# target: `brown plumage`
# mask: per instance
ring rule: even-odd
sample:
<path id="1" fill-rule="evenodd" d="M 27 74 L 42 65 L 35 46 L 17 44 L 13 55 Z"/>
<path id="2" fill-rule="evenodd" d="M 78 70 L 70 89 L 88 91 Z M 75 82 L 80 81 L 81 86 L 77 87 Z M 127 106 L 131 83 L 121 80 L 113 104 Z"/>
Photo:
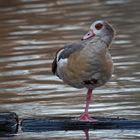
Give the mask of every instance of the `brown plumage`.
<path id="1" fill-rule="evenodd" d="M 83 37 L 83 41 L 82 41 L 78 43 L 72 43 L 67 45 L 63 48 L 57 51 L 55 58 L 52 65 L 52 72 L 65 82 L 67 84 L 73 87 L 78 88 L 84 88 L 84 87 L 88 89 L 87 95 L 87 99 L 85 111 L 82 116 L 81 114 L 80 120 L 84 120 L 88 121 L 91 120 L 91 119 L 88 114 L 89 103 L 91 98 L 92 92 L 93 89 L 100 86 L 105 84 L 111 77 L 113 70 L 113 64 L 109 50 L 108 50 L 112 41 L 115 32 L 111 25 L 106 22 L 107 21 L 99 20 L 101 21 L 96 21 L 92 24 L 88 33 Z"/>

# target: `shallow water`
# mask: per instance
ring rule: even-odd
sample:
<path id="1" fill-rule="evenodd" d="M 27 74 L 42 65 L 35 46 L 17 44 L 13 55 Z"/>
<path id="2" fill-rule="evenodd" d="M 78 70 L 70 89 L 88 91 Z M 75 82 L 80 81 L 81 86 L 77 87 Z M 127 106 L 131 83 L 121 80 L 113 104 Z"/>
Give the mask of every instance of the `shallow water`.
<path id="1" fill-rule="evenodd" d="M 98 0 L 52 0 L 17 0 L 9 1 L 1 0 L 0 3 L 0 71 L 0 111 L 13 111 L 17 113 L 20 118 L 34 116 L 79 116 L 82 112 L 84 108 L 84 104 L 86 89 L 79 90 L 68 86 L 51 73 L 51 65 L 56 51 L 66 43 L 80 40 L 82 36 L 88 29 L 92 22 L 98 19 L 106 19 L 114 26 L 117 31 L 117 35 L 115 40 L 113 43 L 111 52 L 114 62 L 115 70 L 111 80 L 106 85 L 95 90 L 90 109 L 90 114 L 93 116 L 100 116 L 123 117 L 131 119 L 140 119 L 140 50 L 139 46 L 140 42 L 140 25 L 140 0 L 134 0 L 107 0 L 102 1 Z M 60 131 L 55 132 L 31 133 L 26 133 L 20 132 L 12 139 L 60 139 L 71 140 L 85 139 L 85 134 L 81 131 L 70 131 L 66 132 Z M 140 139 L 140 130 L 91 130 L 89 133 L 91 139 L 101 139 L 103 140 L 112 139 L 116 140 L 121 139 Z"/>

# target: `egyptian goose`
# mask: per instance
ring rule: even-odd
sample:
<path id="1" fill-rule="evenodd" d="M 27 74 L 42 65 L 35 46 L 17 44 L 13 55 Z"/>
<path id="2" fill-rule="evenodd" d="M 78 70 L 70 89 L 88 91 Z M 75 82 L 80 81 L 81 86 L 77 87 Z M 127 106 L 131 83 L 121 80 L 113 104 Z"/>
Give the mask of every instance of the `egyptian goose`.
<path id="1" fill-rule="evenodd" d="M 111 25 L 107 22 L 103 20 L 98 20 L 93 23 L 90 27 L 90 29 L 87 34 L 84 35 L 81 41 L 77 43 L 73 43 L 65 45 L 65 46 L 57 51 L 55 58 L 52 64 L 52 72 L 61 79 L 67 84 L 73 87 L 78 88 L 88 88 L 86 100 L 86 105 L 84 113 L 80 116 L 80 120 L 85 121 L 91 121 L 92 119 L 89 115 L 88 111 L 93 89 L 100 86 L 104 85 L 111 77 L 113 70 L 113 64 L 111 56 L 109 51 L 110 45 L 114 37 L 115 31 Z"/>

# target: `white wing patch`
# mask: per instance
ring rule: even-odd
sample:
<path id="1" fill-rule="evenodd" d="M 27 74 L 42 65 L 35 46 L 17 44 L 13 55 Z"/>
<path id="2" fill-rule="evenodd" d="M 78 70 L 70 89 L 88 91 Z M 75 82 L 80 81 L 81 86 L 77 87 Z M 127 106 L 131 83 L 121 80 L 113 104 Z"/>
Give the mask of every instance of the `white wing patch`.
<path id="1" fill-rule="evenodd" d="M 66 64 L 67 64 L 68 59 L 64 58 L 66 59 L 60 59 L 57 63 L 58 67 L 61 68 L 62 67 Z"/>
<path id="2" fill-rule="evenodd" d="M 56 58 L 57 56 L 56 60 L 58 64 L 60 53 L 61 55 L 61 51 L 62 53 L 64 49 L 61 49 L 57 54 Z"/>
<path id="3" fill-rule="evenodd" d="M 57 75 L 61 80 L 62 78 L 61 79 L 62 76 L 62 70 L 61 69 L 65 66 L 63 65 L 67 65 L 68 59 L 64 58 L 66 59 L 60 59 L 57 63 L 57 69 L 56 73 L 57 71 Z"/>
<path id="4" fill-rule="evenodd" d="M 62 68 L 65 67 L 63 66 L 67 64 L 68 60 L 67 58 L 62 59 L 64 58 L 60 58 L 61 53 L 65 50 L 63 49 L 61 50 L 57 53 L 56 59 L 57 65 L 56 75 L 61 79 L 62 75 Z"/>

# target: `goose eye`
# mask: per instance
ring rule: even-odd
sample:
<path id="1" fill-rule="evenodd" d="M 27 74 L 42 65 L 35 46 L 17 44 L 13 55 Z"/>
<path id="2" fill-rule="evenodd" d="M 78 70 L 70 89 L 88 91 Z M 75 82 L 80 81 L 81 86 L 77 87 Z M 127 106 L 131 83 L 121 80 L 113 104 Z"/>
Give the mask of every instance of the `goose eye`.
<path id="1" fill-rule="evenodd" d="M 95 27 L 98 31 L 99 30 L 103 27 L 103 24 L 99 23 L 95 25 Z"/>

